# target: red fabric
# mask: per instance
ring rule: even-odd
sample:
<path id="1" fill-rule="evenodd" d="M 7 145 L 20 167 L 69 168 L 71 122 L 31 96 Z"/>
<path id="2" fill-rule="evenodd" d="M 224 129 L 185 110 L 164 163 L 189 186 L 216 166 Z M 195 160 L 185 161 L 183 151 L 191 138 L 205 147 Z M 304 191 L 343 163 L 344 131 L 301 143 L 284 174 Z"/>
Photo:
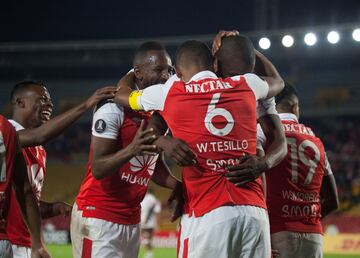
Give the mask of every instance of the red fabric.
<path id="1" fill-rule="evenodd" d="M 238 163 L 241 156 L 245 154 L 256 154 L 256 99 L 252 90 L 243 77 L 239 81 L 235 81 L 230 78 L 223 80 L 219 78 L 208 78 L 197 81 L 192 81 L 186 84 L 178 81 L 172 85 L 165 100 L 164 109 L 161 113 L 174 136 L 185 141 L 197 155 L 197 165 L 183 168 L 182 175 L 184 186 L 184 195 L 187 200 L 185 207 L 186 212 L 191 214 L 194 212 L 195 216 L 201 216 L 214 209 L 226 205 L 251 205 L 266 208 L 260 179 L 248 184 L 244 187 L 238 188 L 224 177 L 225 167 Z M 221 129 L 221 133 L 215 133 L 212 128 Z M 190 92 L 193 88 L 205 90 Z"/>
<path id="2" fill-rule="evenodd" d="M 188 258 L 188 243 L 189 239 L 188 238 L 184 240 L 184 245 L 183 258 Z"/>
<path id="3" fill-rule="evenodd" d="M 90 152 L 86 176 L 81 186 L 76 200 L 79 210 L 83 210 L 83 217 L 89 217 L 101 219 L 115 223 L 128 225 L 140 223 L 140 204 L 146 194 L 148 183 L 151 178 L 154 171 L 157 156 L 139 156 L 134 158 L 124 165 L 115 173 L 100 180 L 95 179 L 92 174 L 91 162 L 92 156 L 92 148 L 90 148 Z M 119 130 L 119 140 L 118 138 L 119 149 L 123 148 L 131 143 L 139 127 L 141 120 L 148 117 L 132 111 L 125 111 L 123 124 Z"/>
<path id="4" fill-rule="evenodd" d="M 32 187 L 36 197 L 38 201 L 40 200 L 41 192 L 46 172 L 46 153 L 45 149 L 41 146 L 34 147 L 23 148 L 22 152 L 25 158 L 26 163 L 28 170 L 28 175 L 29 181 Z M 13 198 L 12 198 L 9 212 L 9 216 L 12 218 L 9 222 L 7 226 L 7 230 L 9 238 L 12 244 L 15 244 L 20 246 L 31 247 L 31 239 L 30 234 L 26 225 L 23 220 L 19 206 L 17 200 L 16 200 L 14 191 L 12 191 Z"/>
<path id="5" fill-rule="evenodd" d="M 0 180 L 0 240 L 9 239 L 6 231 L 9 215 L 9 206 L 12 198 L 11 193 L 12 179 L 14 167 L 14 162 L 17 150 L 17 146 L 16 133 L 13 127 L 4 117 L 0 115 L 0 136 L 1 154 L 5 153 L 5 156 L 0 156 L 1 160 L 0 161 L 0 174 L 6 173 L 6 178 L 2 183 Z"/>
<path id="6" fill-rule="evenodd" d="M 92 250 L 92 241 L 86 238 L 84 238 L 83 241 L 83 245 L 82 254 L 81 258 L 91 258 Z"/>
<path id="7" fill-rule="evenodd" d="M 288 142 L 288 153 L 285 159 L 277 166 L 267 172 L 267 203 L 272 234 L 281 231 L 288 231 L 318 233 L 322 233 L 321 218 L 320 191 L 322 180 L 324 174 L 325 158 L 324 148 L 321 140 L 314 135 L 311 129 L 295 121 L 286 120 L 282 120 L 282 122 Z M 315 160 L 313 165 L 305 164 L 304 161 Z M 312 177 L 308 184 L 304 181 L 311 176 Z M 314 173 L 311 173 L 310 167 L 314 167 Z M 318 157 L 315 156 L 317 151 Z M 297 183 L 294 178 L 297 178 Z"/>

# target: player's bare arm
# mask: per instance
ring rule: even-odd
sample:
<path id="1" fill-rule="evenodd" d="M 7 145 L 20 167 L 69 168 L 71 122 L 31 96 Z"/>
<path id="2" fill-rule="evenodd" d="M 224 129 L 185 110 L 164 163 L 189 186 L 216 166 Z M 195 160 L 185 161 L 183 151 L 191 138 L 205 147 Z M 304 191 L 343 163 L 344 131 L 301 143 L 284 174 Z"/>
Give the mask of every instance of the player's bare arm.
<path id="1" fill-rule="evenodd" d="M 334 176 L 331 172 L 329 173 L 327 172 L 325 176 L 324 174 L 320 191 L 321 208 L 321 212 L 322 218 L 323 218 L 328 215 L 339 207 L 339 202 L 336 184 Z M 330 169 L 328 166 L 326 169 Z"/>
<path id="2" fill-rule="evenodd" d="M 260 77 L 267 81 L 267 82 L 269 86 L 269 90 L 267 96 L 267 98 L 273 97 L 280 93 L 283 89 L 285 84 L 284 85 L 284 81 L 280 75 L 276 68 L 268 58 L 257 50 L 255 50 L 256 58 L 256 62 L 261 62 L 264 68 L 264 74 L 258 74 Z"/>
<path id="3" fill-rule="evenodd" d="M 36 128 L 31 129 L 27 129 L 19 131 L 19 141 L 21 146 L 24 147 L 35 146 L 43 144 L 59 135 L 67 128 L 78 119 L 89 109 L 95 106 L 101 100 L 113 97 L 117 87 L 110 86 L 99 89 L 90 97 L 83 103 L 59 115 Z"/>
<path id="4" fill-rule="evenodd" d="M 68 216 L 70 215 L 72 210 L 72 206 L 64 202 L 57 202 L 51 203 L 43 201 L 40 201 L 40 210 L 41 218 L 44 219 L 50 218 L 53 217 L 60 215 L 64 216 Z"/>
<path id="5" fill-rule="evenodd" d="M 152 142 L 156 139 L 156 135 L 153 133 L 153 129 L 145 130 L 146 126 L 145 121 L 142 121 L 140 126 L 132 142 L 126 147 L 120 150 L 119 149 L 118 144 L 116 140 L 103 138 L 92 136 L 92 147 L 93 152 L 92 163 L 92 172 L 93 176 L 97 179 L 101 179 L 116 172 L 118 168 L 122 166 L 127 162 L 133 157 L 137 155 L 152 154 L 157 150 L 156 146 Z"/>
<path id="6" fill-rule="evenodd" d="M 20 209 L 23 215 L 26 224 L 31 234 L 32 246 L 32 258 L 38 257 L 42 257 L 46 258 L 51 257 L 46 250 L 41 237 L 41 224 L 39 208 L 37 204 L 36 198 L 34 194 L 31 186 L 28 180 L 27 171 L 25 161 L 21 153 L 19 153 L 16 158 L 15 165 L 15 171 L 18 173 L 14 173 L 13 181 L 13 185 Z"/>
<path id="7" fill-rule="evenodd" d="M 132 94 L 136 94 L 137 91 L 133 91 L 132 86 L 134 83 L 134 74 L 133 72 L 129 72 L 129 73 L 122 77 L 118 83 L 117 86 L 117 91 L 115 95 L 114 101 L 118 104 L 122 106 L 130 108 L 131 107 L 130 102 L 130 98 Z"/>

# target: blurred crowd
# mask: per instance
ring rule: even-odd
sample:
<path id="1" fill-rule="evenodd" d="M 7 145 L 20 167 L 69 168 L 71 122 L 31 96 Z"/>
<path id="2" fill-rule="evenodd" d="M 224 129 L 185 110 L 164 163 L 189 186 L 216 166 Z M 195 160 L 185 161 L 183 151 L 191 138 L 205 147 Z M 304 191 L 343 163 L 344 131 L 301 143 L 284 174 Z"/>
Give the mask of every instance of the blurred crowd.
<path id="1" fill-rule="evenodd" d="M 302 119 L 302 122 L 311 127 L 314 131 L 322 140 L 325 146 L 337 183 L 341 205 L 341 210 L 345 210 L 349 209 L 356 204 L 360 204 L 360 117 L 357 116 L 353 117 L 329 117 L 306 119 Z M 90 134 L 91 127 L 90 123 L 78 123 L 72 127 L 54 141 L 46 145 L 49 161 L 64 162 L 70 163 L 73 162 L 86 162 L 89 152 Z"/>

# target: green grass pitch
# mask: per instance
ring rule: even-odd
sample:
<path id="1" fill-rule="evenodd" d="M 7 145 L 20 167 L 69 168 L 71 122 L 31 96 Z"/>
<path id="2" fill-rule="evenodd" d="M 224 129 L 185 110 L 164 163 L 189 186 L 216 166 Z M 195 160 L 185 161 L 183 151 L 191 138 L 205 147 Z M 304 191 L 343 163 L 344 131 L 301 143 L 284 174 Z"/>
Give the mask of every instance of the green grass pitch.
<path id="1" fill-rule="evenodd" d="M 71 249 L 71 245 L 47 245 L 49 251 L 50 251 L 53 258 L 72 258 Z M 157 258 L 176 258 L 176 249 L 172 248 L 156 248 L 158 249 L 154 249 L 154 257 Z M 330 254 L 326 254 L 325 253 L 324 258 L 359 258 L 360 256 L 360 255 L 348 255 Z M 141 249 L 140 253 L 139 258 L 143 258 L 143 252 Z"/>

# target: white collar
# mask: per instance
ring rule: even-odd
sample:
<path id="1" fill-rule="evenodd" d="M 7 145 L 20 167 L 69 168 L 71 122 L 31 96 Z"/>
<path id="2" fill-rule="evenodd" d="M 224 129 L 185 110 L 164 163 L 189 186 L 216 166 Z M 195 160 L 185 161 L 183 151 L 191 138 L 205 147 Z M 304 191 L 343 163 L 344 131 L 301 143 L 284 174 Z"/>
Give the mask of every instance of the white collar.
<path id="1" fill-rule="evenodd" d="M 16 121 L 11 119 L 7 120 L 11 123 L 16 130 L 17 131 L 25 129 L 23 126 Z"/>
<path id="2" fill-rule="evenodd" d="M 194 75 L 187 83 L 191 81 L 198 81 L 202 79 L 208 78 L 212 78 L 216 79 L 218 78 L 215 73 L 212 72 L 208 70 L 204 70 L 206 71 L 202 71 Z"/>
<path id="3" fill-rule="evenodd" d="M 279 116 L 281 120 L 288 120 L 298 122 L 298 120 L 295 114 L 291 113 L 279 113 Z"/>

